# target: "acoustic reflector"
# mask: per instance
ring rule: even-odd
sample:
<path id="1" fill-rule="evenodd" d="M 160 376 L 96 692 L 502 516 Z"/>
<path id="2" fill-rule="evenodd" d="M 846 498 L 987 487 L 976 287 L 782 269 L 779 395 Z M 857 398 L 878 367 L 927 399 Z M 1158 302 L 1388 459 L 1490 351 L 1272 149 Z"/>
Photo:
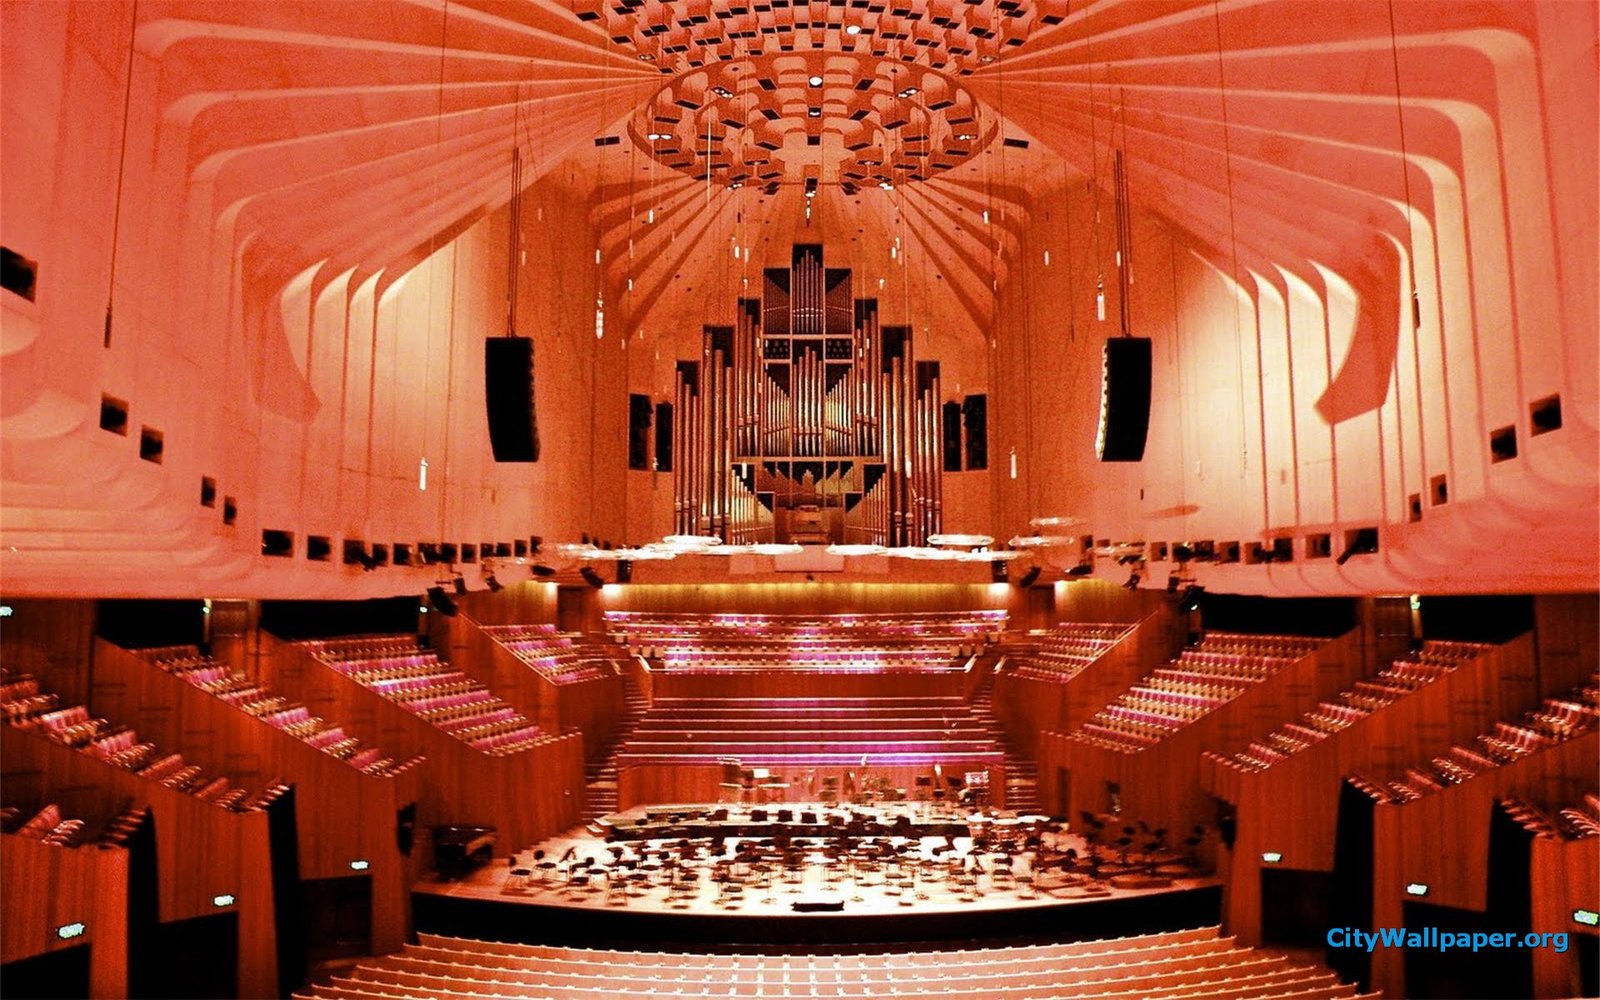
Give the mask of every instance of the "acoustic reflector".
<path id="1" fill-rule="evenodd" d="M 1103 355 L 1102 402 L 1096 447 L 1099 460 L 1110 462 L 1133 462 L 1142 460 L 1146 443 L 1151 402 L 1152 346 L 1149 338 L 1118 337 L 1106 340 Z"/>
<path id="2" fill-rule="evenodd" d="M 521 337 L 494 337 L 486 340 L 485 361 L 485 394 L 489 435 L 494 458 L 498 462 L 537 462 L 540 453 L 535 408 L 533 339 Z"/>

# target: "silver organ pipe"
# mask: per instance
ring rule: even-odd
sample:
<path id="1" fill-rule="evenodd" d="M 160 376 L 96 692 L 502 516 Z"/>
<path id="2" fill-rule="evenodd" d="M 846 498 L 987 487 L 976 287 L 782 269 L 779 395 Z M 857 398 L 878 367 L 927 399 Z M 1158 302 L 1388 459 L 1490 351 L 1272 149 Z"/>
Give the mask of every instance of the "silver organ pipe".
<path id="1" fill-rule="evenodd" d="M 683 362 L 678 367 L 673 429 L 684 450 L 673 471 L 675 527 L 681 532 L 713 534 L 729 542 L 786 541 L 773 530 L 782 523 L 816 541 L 820 530 L 831 540 L 920 545 L 942 522 L 940 382 L 936 362 L 916 362 L 910 327 L 883 327 L 875 299 L 852 299 L 849 271 L 825 269 L 821 246 L 797 246 L 788 271 L 764 271 L 763 299 L 738 299 L 734 326 L 706 326 L 699 363 Z"/>

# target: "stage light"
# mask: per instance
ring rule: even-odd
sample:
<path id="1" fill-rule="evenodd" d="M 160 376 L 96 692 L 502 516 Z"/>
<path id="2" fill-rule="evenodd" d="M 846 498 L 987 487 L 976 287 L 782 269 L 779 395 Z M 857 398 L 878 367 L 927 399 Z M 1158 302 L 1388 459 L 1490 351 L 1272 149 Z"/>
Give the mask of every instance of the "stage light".
<path id="1" fill-rule="evenodd" d="M 1133 571 L 1123 587 L 1132 590 L 1138 588 L 1142 579 L 1138 571 Z"/>
<path id="2" fill-rule="evenodd" d="M 1205 588 L 1197 585 L 1190 585 L 1184 590 L 1179 599 L 1180 610 L 1184 612 L 1193 612 L 1199 609 L 1202 596 Z"/>
<path id="3" fill-rule="evenodd" d="M 1092 574 L 1093 570 L 1092 564 L 1088 563 L 1080 563 L 1067 570 L 1066 575 L 1070 577 L 1084 577 Z"/>
<path id="4" fill-rule="evenodd" d="M 435 586 L 427 589 L 427 597 L 432 606 L 448 617 L 454 617 L 458 612 L 458 608 L 447 592 L 441 586 Z"/>
<path id="5" fill-rule="evenodd" d="M 1193 549 L 1185 544 L 1175 544 L 1171 552 L 1173 561 L 1182 564 L 1192 559 L 1194 555 Z"/>
<path id="6" fill-rule="evenodd" d="M 1167 582 L 1166 589 L 1167 593 L 1171 594 L 1175 594 L 1182 581 L 1178 575 L 1170 575 Z"/>
<path id="7" fill-rule="evenodd" d="M 1336 564 L 1341 566 L 1347 563 L 1356 554 L 1373 554 L 1379 552 L 1379 540 L 1376 528 L 1361 528 L 1347 534 L 1347 546 L 1336 560 Z"/>
<path id="8" fill-rule="evenodd" d="M 493 573 L 486 573 L 484 576 L 484 581 L 487 587 L 490 592 L 499 592 L 504 589 Z"/>
<path id="9" fill-rule="evenodd" d="M 1017 580 L 1017 586 L 1023 590 L 1031 586 L 1037 581 L 1043 571 L 1039 565 L 1033 565 Z"/>
<path id="10" fill-rule="evenodd" d="M 594 569 L 588 566 L 585 566 L 580 569 L 580 575 L 592 588 L 599 589 L 605 587 L 605 581 Z"/>
<path id="11" fill-rule="evenodd" d="M 452 581 L 453 589 L 458 596 L 465 596 L 469 590 L 465 580 L 461 575 L 457 574 Z"/>

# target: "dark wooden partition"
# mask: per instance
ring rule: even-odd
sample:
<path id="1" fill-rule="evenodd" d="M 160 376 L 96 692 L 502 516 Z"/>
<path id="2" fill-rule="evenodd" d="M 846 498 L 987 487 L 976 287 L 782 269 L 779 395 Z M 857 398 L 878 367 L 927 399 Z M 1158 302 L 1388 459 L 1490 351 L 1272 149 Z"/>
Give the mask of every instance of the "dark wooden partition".
<path id="1" fill-rule="evenodd" d="M 1051 814 L 1076 816 L 1082 811 L 1098 813 L 1108 811 L 1107 783 L 1119 785 L 1123 813 L 1156 826 L 1182 831 L 1198 824 L 1215 822 L 1215 802 L 1200 786 L 1198 762 L 1203 750 L 1236 751 L 1283 719 L 1293 717 L 1354 681 L 1363 671 L 1360 632 L 1354 631 L 1331 641 L 1155 745 L 1136 753 L 1124 753 L 1067 739 L 1066 732 L 1048 732 L 1040 738 L 1038 754 L 1041 802 Z M 1065 770 L 1068 802 L 1059 799 L 1060 782 L 1052 778 L 1058 767 Z"/>
<path id="2" fill-rule="evenodd" d="M 1403 927 L 1406 923 L 1407 886 L 1414 883 L 1428 886 L 1428 903 L 1483 913 L 1489 904 L 1491 817 L 1498 799 L 1515 798 L 1537 803 L 1569 803 L 1594 790 L 1596 760 L 1600 758 L 1600 732 L 1591 732 L 1480 774 L 1471 779 L 1403 804 L 1380 804 L 1375 808 L 1373 834 L 1373 927 Z M 1405 950 L 1382 947 L 1372 954 L 1372 985 L 1389 996 L 1406 996 Z M 1564 861 L 1564 856 L 1541 858 L 1543 891 L 1536 890 L 1534 908 L 1548 911 L 1563 894 L 1549 886 L 1567 878 L 1550 870 Z M 1565 976 L 1550 963 L 1541 963 L 1548 976 Z M 1568 919 L 1567 926 L 1552 929 L 1576 931 Z M 1591 867 L 1588 889 L 1595 886 Z M 1521 879 L 1521 873 L 1500 873 Z"/>
<path id="3" fill-rule="evenodd" d="M 12 962 L 87 944 L 89 948 L 89 995 L 95 999 L 128 997 L 128 903 L 130 852 L 126 848 L 89 846 L 63 848 L 20 836 L 0 834 L 0 890 L 4 896 L 4 920 L 0 922 L 0 964 Z M 80 936 L 63 938 L 57 929 L 74 924 L 84 925 Z"/>
<path id="4" fill-rule="evenodd" d="M 583 743 L 579 734 L 550 736 L 527 750 L 503 756 L 484 754 L 316 659 L 302 647 L 261 634 L 264 666 L 273 686 L 307 704 L 315 715 L 338 720 L 354 737 L 379 746 L 427 755 L 428 775 L 419 792 L 419 840 L 428 840 L 434 825 L 484 825 L 497 827 L 500 847 L 509 853 L 578 823 L 584 796 Z"/>
<path id="5" fill-rule="evenodd" d="M 1348 727 L 1263 771 L 1243 773 L 1201 758 L 1200 779 L 1202 789 L 1236 806 L 1237 839 L 1231 855 L 1231 877 L 1224 896 L 1228 931 L 1250 944 L 1262 944 L 1261 854 L 1267 851 L 1281 856 L 1279 867 L 1300 871 L 1333 871 L 1338 800 L 1343 776 L 1357 770 L 1370 773 L 1399 773 L 1408 763 L 1427 758 L 1490 728 L 1495 720 L 1513 715 L 1523 706 L 1501 688 L 1501 675 L 1521 676 L 1532 656 L 1532 637 L 1527 636 L 1491 649 L 1436 681 L 1360 719 Z"/>
<path id="6" fill-rule="evenodd" d="M 14 801 L 54 801 L 69 815 L 111 815 L 130 803 L 148 803 L 155 827 L 160 920 L 165 923 L 229 912 L 237 915 L 238 996 L 252 998 L 279 997 L 272 854 L 266 812 L 235 812 L 171 789 L 34 733 L 0 726 L 0 749 L 6 762 L 0 797 Z"/>
<path id="7" fill-rule="evenodd" d="M 1006 729 L 1009 738 L 1035 756 L 1043 733 L 1075 729 L 1141 678 L 1175 655 L 1183 639 L 1172 632 L 1173 615 L 1169 609 L 1159 606 L 1090 665 L 1070 678 L 1055 679 L 1020 675 L 1002 669 L 995 681 L 992 709 Z M 1025 635 L 1007 640 L 1002 652 L 1007 659 L 1028 656 L 1029 644 Z"/>
<path id="8" fill-rule="evenodd" d="M 421 787 L 429 781 L 428 762 L 396 776 L 370 776 L 161 669 L 138 655 L 101 640 L 97 642 L 93 700 L 97 712 L 129 724 L 158 744 L 181 747 L 187 758 L 253 789 L 277 778 L 295 785 L 300 874 L 305 879 L 352 877 L 352 862 L 367 862 L 363 871 L 372 881 L 372 944 L 375 954 L 398 950 L 406 941 L 409 889 L 420 873 L 421 857 L 414 850 L 409 858 L 400 851 L 396 835 L 398 810 L 418 799 Z M 392 758 L 403 759 L 415 752 L 400 746 L 379 744 Z"/>

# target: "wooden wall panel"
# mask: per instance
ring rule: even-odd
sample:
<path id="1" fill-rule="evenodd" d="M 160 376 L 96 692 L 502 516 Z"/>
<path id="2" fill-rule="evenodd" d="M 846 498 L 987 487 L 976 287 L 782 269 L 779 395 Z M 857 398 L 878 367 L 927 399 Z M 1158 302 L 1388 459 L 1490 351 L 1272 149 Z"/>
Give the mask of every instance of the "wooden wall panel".
<path id="1" fill-rule="evenodd" d="M 1405 885 L 1415 881 L 1430 886 L 1428 902 L 1483 912 L 1487 907 L 1490 815 L 1498 798 L 1516 798 L 1532 804 L 1572 803 L 1594 788 L 1594 764 L 1600 752 L 1600 732 L 1592 732 L 1481 774 L 1468 781 L 1401 805 L 1379 804 L 1374 815 L 1373 926 L 1404 926 Z M 1372 985 L 1392 996 L 1405 995 L 1404 950 L 1379 948 L 1372 960 Z"/>
<path id="2" fill-rule="evenodd" d="M 400 949 L 409 930 L 409 889 L 420 873 L 422 858 L 415 850 L 408 859 L 399 850 L 395 833 L 398 809 L 418 799 L 420 788 L 429 780 L 427 763 L 396 777 L 371 777 L 164 671 L 135 654 L 98 639 L 93 710 L 115 720 L 131 724 L 143 736 L 163 747 L 181 748 L 186 758 L 253 790 L 279 779 L 296 785 L 300 877 L 307 879 L 351 876 L 350 861 L 366 860 L 372 884 L 372 937 L 376 954 Z M 411 756 L 411 751 L 379 743 L 387 755 L 399 760 Z"/>
<path id="3" fill-rule="evenodd" d="M 1600 913 L 1600 838 L 1592 837 L 1575 841 L 1540 836 L 1532 842 L 1529 877 L 1531 885 L 1531 931 L 1567 933 L 1569 945 L 1566 953 L 1558 953 L 1552 948 L 1536 948 L 1532 954 L 1535 995 L 1542 997 L 1577 997 L 1594 988 L 1593 982 L 1582 983 L 1578 957 L 1580 936 L 1594 938 L 1599 932 L 1595 928 L 1577 924 L 1571 915 L 1579 908 Z"/>
<path id="4" fill-rule="evenodd" d="M 308 704 L 315 715 L 338 719 L 354 737 L 393 750 L 424 753 L 429 759 L 429 776 L 419 791 L 419 842 L 428 841 L 432 826 L 448 824 L 490 825 L 497 828 L 501 847 L 510 852 L 574 825 L 581 814 L 584 793 L 583 744 L 580 735 L 552 736 L 526 751 L 508 756 L 491 756 L 478 751 L 310 656 L 304 649 L 263 634 L 264 663 L 269 681 L 278 689 Z"/>
<path id="5" fill-rule="evenodd" d="M 4 598 L 2 602 L 12 610 L 0 626 L 4 637 L 0 645 L 0 666 L 9 672 L 31 673 L 42 678 L 49 677 L 51 689 L 60 695 L 65 703 L 81 703 L 87 700 L 91 659 L 98 602 L 90 599 L 20 599 Z"/>
<path id="6" fill-rule="evenodd" d="M 1048 733 L 1039 741 L 1040 799 L 1050 813 L 1076 817 L 1080 811 L 1100 813 L 1108 810 L 1107 781 L 1119 784 L 1123 814 L 1156 826 L 1178 831 L 1215 820 L 1215 804 L 1199 783 L 1199 760 L 1203 750 L 1231 751 L 1242 748 L 1252 738 L 1275 727 L 1281 720 L 1299 715 L 1320 700 L 1348 686 L 1364 672 L 1359 633 L 1353 630 L 1250 688 L 1230 702 L 1145 751 L 1128 755 L 1068 740 L 1064 733 Z M 1070 802 L 1058 802 L 1052 776 L 1058 766 L 1069 771 Z"/>
<path id="7" fill-rule="evenodd" d="M 1535 632 L 1540 690 L 1546 696 L 1590 682 L 1600 670 L 1600 595 L 1593 593 L 1534 595 Z"/>
<path id="8" fill-rule="evenodd" d="M 6 834 L 0 836 L 0 927 L 0 964 L 86 944 L 90 946 L 90 996 L 96 998 L 127 997 L 128 897 L 129 853 L 126 849 L 89 846 L 74 848 L 53 847 L 36 840 Z M 56 929 L 72 923 L 83 923 L 85 928 L 80 937 L 62 940 Z"/>
<path id="9" fill-rule="evenodd" d="M 278 997 L 274 899 L 267 817 L 263 812 L 237 813 L 170 789 L 32 733 L 0 726 L 0 747 L 7 765 L 0 777 L 0 799 L 11 801 L 55 801 L 70 815 L 110 815 L 132 803 L 149 805 L 155 825 L 160 919 L 167 922 L 217 914 L 213 897 L 224 894 L 235 896 L 234 908 L 239 916 L 239 997 Z"/>

